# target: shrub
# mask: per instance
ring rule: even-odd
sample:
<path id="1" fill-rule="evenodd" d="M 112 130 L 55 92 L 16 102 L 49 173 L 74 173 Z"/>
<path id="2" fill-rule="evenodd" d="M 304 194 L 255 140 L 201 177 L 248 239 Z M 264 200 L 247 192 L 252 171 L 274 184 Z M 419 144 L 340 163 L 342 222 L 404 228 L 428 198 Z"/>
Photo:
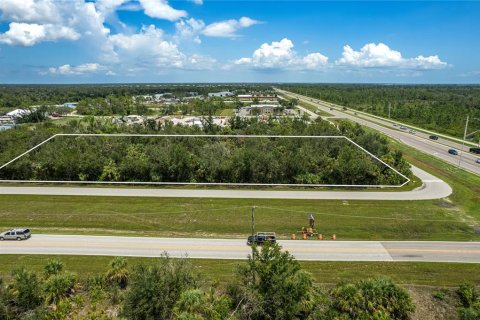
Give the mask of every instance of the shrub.
<path id="1" fill-rule="evenodd" d="M 56 275 L 60 273 L 63 269 L 64 265 L 63 262 L 58 259 L 55 258 L 48 261 L 44 269 L 46 279 L 52 275 Z"/>
<path id="2" fill-rule="evenodd" d="M 11 300 L 16 309 L 20 312 L 25 312 L 34 309 L 41 304 L 41 292 L 39 282 L 35 273 L 24 268 L 12 271 L 13 283 L 8 287 Z"/>
<path id="3" fill-rule="evenodd" d="M 332 308 L 336 312 L 341 316 L 346 316 L 350 319 L 409 319 L 409 314 L 414 311 L 415 307 L 408 293 L 403 289 L 394 284 L 389 278 L 375 278 L 361 281 L 354 284 L 340 284 L 331 291 L 333 301 Z"/>
<path id="4" fill-rule="evenodd" d="M 160 258 L 158 263 L 152 266 L 139 265 L 132 271 L 129 289 L 126 294 L 123 309 L 123 316 L 129 319 L 171 319 L 173 315 L 173 308 L 181 293 L 189 289 L 197 288 L 197 277 L 194 273 L 190 264 L 186 259 L 172 259 L 167 256 Z"/>
<path id="5" fill-rule="evenodd" d="M 111 268 L 107 271 L 106 279 L 109 284 L 114 284 L 118 285 L 122 289 L 126 288 L 128 281 L 129 272 L 127 268 L 127 260 L 122 257 L 116 257 L 111 261 L 110 266 Z"/>
<path id="6" fill-rule="evenodd" d="M 192 289 L 184 291 L 180 296 L 176 303 L 174 310 L 174 319 L 179 320 L 195 319 L 222 320 L 227 318 L 230 312 L 230 306 L 231 302 L 229 298 L 225 296 L 216 294 L 213 288 L 207 293 L 203 292 L 198 289 Z"/>
<path id="7" fill-rule="evenodd" d="M 480 319 L 480 293 L 475 286 L 467 284 L 463 284 L 457 291 L 461 303 L 461 307 L 459 309 L 459 316 L 461 320 L 476 320 Z"/>
<path id="8" fill-rule="evenodd" d="M 48 304 L 57 304 L 61 298 L 69 296 L 73 292 L 76 281 L 76 275 L 72 273 L 66 273 L 53 275 L 46 280 L 44 284 L 44 288 L 45 302 Z"/>

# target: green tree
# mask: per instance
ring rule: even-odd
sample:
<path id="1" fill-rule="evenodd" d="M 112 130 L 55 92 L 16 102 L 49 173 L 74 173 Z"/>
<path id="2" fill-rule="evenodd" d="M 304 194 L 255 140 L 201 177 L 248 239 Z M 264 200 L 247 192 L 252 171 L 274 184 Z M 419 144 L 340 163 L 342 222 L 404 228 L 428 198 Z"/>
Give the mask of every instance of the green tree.
<path id="1" fill-rule="evenodd" d="M 246 319 L 257 319 L 261 320 L 268 319 L 301 319 L 311 310 L 305 310 L 306 302 L 311 295 L 313 288 L 312 275 L 302 270 L 298 262 L 287 252 L 282 252 L 280 246 L 276 244 L 265 244 L 260 251 L 256 246 L 252 247 L 252 253 L 249 257 L 247 263 L 239 268 L 237 275 L 241 281 L 233 286 L 229 290 L 235 305 L 238 305 L 239 318 Z"/>
<path id="2" fill-rule="evenodd" d="M 120 179 L 120 173 L 118 168 L 115 162 L 114 162 L 111 158 L 103 168 L 102 172 L 99 179 L 102 181 L 119 181 Z"/>

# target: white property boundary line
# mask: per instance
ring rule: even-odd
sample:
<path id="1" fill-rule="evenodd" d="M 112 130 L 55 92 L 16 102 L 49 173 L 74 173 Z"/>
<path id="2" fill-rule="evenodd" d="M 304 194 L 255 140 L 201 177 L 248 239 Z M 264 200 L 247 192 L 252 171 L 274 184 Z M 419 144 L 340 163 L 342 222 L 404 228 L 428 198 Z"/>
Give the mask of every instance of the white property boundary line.
<path id="1" fill-rule="evenodd" d="M 187 185 L 210 186 L 278 186 L 301 187 L 358 187 L 363 188 L 367 187 L 384 188 L 400 188 L 410 182 L 410 179 L 388 164 L 347 137 L 345 136 L 290 136 L 268 135 L 202 135 L 196 134 L 178 135 L 140 134 L 56 134 L 38 144 L 15 158 L 0 166 L 0 170 L 58 136 L 89 137 L 156 137 L 179 138 L 197 137 L 202 138 L 304 138 L 308 138 L 321 139 L 319 138 L 345 139 L 366 153 L 374 159 L 381 163 L 405 179 L 406 181 L 400 185 L 355 185 L 333 184 L 278 184 L 256 183 L 214 183 L 170 182 L 134 182 L 128 181 L 124 182 L 112 181 L 71 181 L 29 180 L 0 180 L 0 182 L 17 183 L 77 184 L 99 184 L 130 185 Z"/>

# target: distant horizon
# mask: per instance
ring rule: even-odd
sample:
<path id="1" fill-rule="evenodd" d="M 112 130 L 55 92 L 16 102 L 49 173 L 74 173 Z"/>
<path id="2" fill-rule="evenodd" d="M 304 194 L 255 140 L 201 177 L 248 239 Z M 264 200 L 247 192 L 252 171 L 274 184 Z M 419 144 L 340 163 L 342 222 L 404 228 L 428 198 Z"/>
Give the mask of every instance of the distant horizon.
<path id="1" fill-rule="evenodd" d="M 89 85 L 242 85 L 247 84 L 270 85 L 298 84 L 315 85 L 367 85 L 390 86 L 480 86 L 480 83 L 401 83 L 361 82 L 75 82 L 71 83 L 0 83 L 0 86 L 43 86 L 41 85 L 50 86 Z"/>

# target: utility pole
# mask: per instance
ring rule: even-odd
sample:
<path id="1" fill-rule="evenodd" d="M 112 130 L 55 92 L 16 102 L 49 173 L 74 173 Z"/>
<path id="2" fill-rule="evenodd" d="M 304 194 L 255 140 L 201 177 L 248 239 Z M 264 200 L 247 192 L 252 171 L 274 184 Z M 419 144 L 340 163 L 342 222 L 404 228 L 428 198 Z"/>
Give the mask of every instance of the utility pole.
<path id="1" fill-rule="evenodd" d="M 391 116 L 391 102 L 389 102 L 388 107 L 388 117 L 390 120 Z"/>
<path id="2" fill-rule="evenodd" d="M 254 236 L 255 232 L 255 206 L 253 206 L 251 210 L 251 227 L 252 231 L 251 235 Z"/>
<path id="3" fill-rule="evenodd" d="M 461 150 L 458 164 L 458 168 L 460 168 L 462 157 L 463 151 L 464 153 L 465 142 L 467 134 L 468 125 L 469 121 L 469 116 L 467 115 L 465 127 L 464 131 L 464 135 L 462 147 L 462 150 Z"/>

